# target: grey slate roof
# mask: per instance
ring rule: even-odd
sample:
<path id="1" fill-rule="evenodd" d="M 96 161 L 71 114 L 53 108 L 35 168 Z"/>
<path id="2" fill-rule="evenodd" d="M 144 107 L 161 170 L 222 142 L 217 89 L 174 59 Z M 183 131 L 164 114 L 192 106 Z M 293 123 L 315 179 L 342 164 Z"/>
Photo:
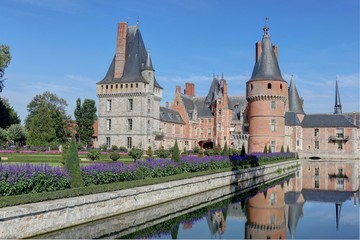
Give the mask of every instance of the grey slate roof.
<path id="1" fill-rule="evenodd" d="M 275 80 L 284 81 L 282 77 L 277 59 L 275 55 L 268 31 L 265 31 L 266 30 L 270 29 L 265 26 L 264 28 L 264 33 L 263 38 L 261 43 L 262 45 L 262 51 L 261 55 L 259 59 L 256 63 L 254 67 L 252 75 L 250 81 L 259 80 Z"/>
<path id="2" fill-rule="evenodd" d="M 344 113 L 344 114 L 348 120 L 352 123 L 354 123 L 354 113 L 355 115 L 355 125 L 358 127 L 360 127 L 360 112 L 355 112 L 351 113 Z"/>
<path id="3" fill-rule="evenodd" d="M 233 110 L 233 113 L 232 120 L 240 120 L 241 114 L 246 108 L 247 106 L 247 101 L 245 96 L 229 96 L 228 99 L 229 108 Z"/>
<path id="4" fill-rule="evenodd" d="M 353 192 L 342 191 L 326 190 L 303 189 L 301 192 L 306 202 L 307 201 L 325 202 L 334 203 L 342 203 L 346 201 L 351 199 Z"/>
<path id="5" fill-rule="evenodd" d="M 193 98 L 197 111 L 198 118 L 199 117 L 206 117 L 208 118 L 213 117 L 213 114 L 210 109 L 208 105 L 205 103 L 206 97 L 195 97 Z"/>
<path id="6" fill-rule="evenodd" d="M 103 80 L 102 80 L 97 84 L 116 83 L 142 82 L 147 83 L 143 77 L 142 78 L 141 72 L 146 63 L 150 64 L 147 69 L 152 68 L 151 60 L 145 48 L 143 40 L 138 26 L 129 26 L 127 31 L 126 44 L 126 52 L 124 69 L 123 74 L 121 78 L 114 78 L 115 68 L 115 55 L 106 74 Z M 159 84 L 155 78 L 154 86 L 163 89 Z M 149 58 L 149 61 L 146 59 Z"/>
<path id="7" fill-rule="evenodd" d="M 180 94 L 180 96 L 184 105 L 189 118 L 191 121 L 193 118 L 193 113 L 195 109 L 195 105 L 193 99 L 193 97 L 191 97 L 185 94 Z"/>
<path id="8" fill-rule="evenodd" d="M 308 114 L 307 116 L 306 114 L 301 124 L 301 126 L 305 128 L 308 127 L 355 127 L 355 125 L 349 119 L 346 115 L 342 114 Z"/>
<path id="9" fill-rule="evenodd" d="M 220 93 L 220 84 L 217 78 L 214 77 L 205 100 L 206 105 L 210 106 L 217 98 Z"/>
<path id="10" fill-rule="evenodd" d="M 164 107 L 160 107 L 160 121 L 165 122 L 176 123 L 181 124 L 185 124 L 185 123 L 178 112 L 175 110 L 168 108 Z"/>
<path id="11" fill-rule="evenodd" d="M 285 112 L 285 125 L 288 126 L 300 126 L 301 124 L 298 117 L 297 116 L 296 112 Z"/>
<path id="12" fill-rule="evenodd" d="M 292 78 L 290 84 L 288 91 L 289 107 L 289 111 L 292 111 L 298 113 L 304 113 L 303 106 L 302 108 L 303 103 L 302 99 L 300 99 L 295 83 L 295 82 Z"/>

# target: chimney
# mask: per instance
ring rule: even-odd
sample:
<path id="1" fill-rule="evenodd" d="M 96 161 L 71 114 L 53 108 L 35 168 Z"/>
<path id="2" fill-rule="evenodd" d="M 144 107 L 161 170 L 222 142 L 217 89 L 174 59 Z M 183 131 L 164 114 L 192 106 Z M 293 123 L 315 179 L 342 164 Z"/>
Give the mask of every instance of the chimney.
<path id="1" fill-rule="evenodd" d="M 123 74 L 125 62 L 126 46 L 127 27 L 127 23 L 123 22 L 119 23 L 118 24 L 118 30 L 116 44 L 115 66 L 115 69 L 114 78 L 121 78 Z"/>
<path id="2" fill-rule="evenodd" d="M 255 55 L 256 59 L 255 58 L 257 64 L 257 62 L 258 62 L 261 56 L 262 52 L 262 42 L 260 41 L 256 43 L 256 57 Z"/>
<path id="3" fill-rule="evenodd" d="M 169 108 L 169 103 L 170 102 L 166 101 L 165 106 L 167 108 Z"/>
<path id="4" fill-rule="evenodd" d="M 181 86 L 176 86 L 176 93 L 181 93 Z"/>
<path id="5" fill-rule="evenodd" d="M 357 125 L 357 120 L 356 122 L 357 119 L 356 112 L 353 112 L 353 124 L 356 125 Z"/>
<path id="6" fill-rule="evenodd" d="M 189 96 L 194 97 L 195 95 L 195 85 L 192 83 L 186 83 L 185 88 L 185 94 Z"/>
<path id="7" fill-rule="evenodd" d="M 278 58 L 278 45 L 273 45 L 273 50 L 275 54 L 277 60 Z"/>

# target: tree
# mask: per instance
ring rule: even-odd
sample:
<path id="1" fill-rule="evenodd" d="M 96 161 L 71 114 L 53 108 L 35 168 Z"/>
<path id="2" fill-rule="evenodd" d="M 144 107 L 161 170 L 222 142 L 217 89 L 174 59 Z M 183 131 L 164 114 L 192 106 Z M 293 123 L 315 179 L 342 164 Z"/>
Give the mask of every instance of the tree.
<path id="1" fill-rule="evenodd" d="M 265 153 L 268 153 L 268 149 L 266 143 L 263 151 L 263 153 L 267 154 Z"/>
<path id="2" fill-rule="evenodd" d="M 240 154 L 241 156 L 245 156 L 246 154 L 246 152 L 244 143 L 243 142 Z"/>
<path id="3" fill-rule="evenodd" d="M 70 182 L 71 188 L 76 188 L 83 187 L 84 185 L 82 179 L 80 167 L 80 162 L 79 160 L 77 148 L 75 139 L 74 136 L 71 140 L 69 148 L 67 151 L 65 159 L 65 166 L 68 171 L 70 175 Z"/>
<path id="4" fill-rule="evenodd" d="M 290 152 L 289 147 L 289 145 L 287 145 L 287 147 L 286 152 L 289 153 Z"/>
<path id="5" fill-rule="evenodd" d="M 133 158 L 136 163 L 136 160 L 141 158 L 143 154 L 143 151 L 139 148 L 133 147 L 135 148 L 133 148 L 130 150 L 128 155 Z"/>
<path id="6" fill-rule="evenodd" d="M 173 149 L 172 156 L 172 160 L 176 161 L 174 162 L 179 162 L 180 164 L 180 152 L 178 146 L 177 140 L 176 139 Z"/>
<path id="7" fill-rule="evenodd" d="M 22 145 L 25 143 L 27 135 L 26 129 L 22 126 L 19 124 L 12 124 L 7 130 L 7 138 L 9 141 L 13 141 L 17 146 Z"/>
<path id="8" fill-rule="evenodd" d="M 76 107 L 74 113 L 77 125 L 77 131 L 79 135 L 80 139 L 81 142 L 86 146 L 91 140 L 92 136 L 94 133 L 93 125 L 96 119 L 97 119 L 96 112 L 97 111 L 95 101 L 91 99 L 85 99 L 82 105 L 81 104 L 81 100 L 79 97 L 76 102 Z"/>
<path id="9" fill-rule="evenodd" d="M 10 63 L 11 60 L 10 47 L 6 45 L 0 45 L 0 93 L 1 93 L 4 87 L 4 83 L 5 79 L 3 78 L 5 73 L 5 69 L 7 68 Z"/>
<path id="10" fill-rule="evenodd" d="M 7 143 L 7 131 L 5 129 L 1 128 L 0 129 L 0 150 L 1 148 L 5 143 L 6 141 Z"/>
<path id="11" fill-rule="evenodd" d="M 284 146 L 282 145 L 280 153 L 281 151 L 283 154 L 284 150 Z"/>
<path id="12" fill-rule="evenodd" d="M 221 155 L 224 156 L 229 156 L 229 152 L 226 141 Z"/>
<path id="13" fill-rule="evenodd" d="M 66 127 L 66 121 L 70 119 L 70 117 L 66 115 L 65 106 L 66 108 L 67 104 L 66 100 L 60 98 L 55 94 L 51 93 L 47 91 L 40 95 L 36 95 L 33 100 L 29 103 L 27 107 L 29 114 L 25 120 L 25 125 L 29 132 L 29 139 L 30 145 L 37 146 L 47 146 L 61 143 L 65 143 L 67 138 L 70 134 Z"/>
<path id="14" fill-rule="evenodd" d="M 0 98 L 0 128 L 4 128 L 4 129 L 12 125 L 13 124 L 19 124 L 21 123 L 20 119 L 18 115 L 13 108 L 14 107 L 11 107 L 8 100 L 4 98 Z"/>

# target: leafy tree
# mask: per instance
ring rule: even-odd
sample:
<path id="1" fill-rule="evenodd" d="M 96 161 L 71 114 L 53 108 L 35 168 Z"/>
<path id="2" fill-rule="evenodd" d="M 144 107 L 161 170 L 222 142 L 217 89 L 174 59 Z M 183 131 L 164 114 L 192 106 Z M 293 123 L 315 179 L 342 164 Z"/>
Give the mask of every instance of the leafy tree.
<path id="1" fill-rule="evenodd" d="M 5 143 L 7 140 L 7 131 L 5 129 L 1 128 L 0 129 L 0 150 L 1 148 Z"/>
<path id="2" fill-rule="evenodd" d="M 82 105 L 79 97 L 76 102 L 76 108 L 74 112 L 75 117 L 77 125 L 77 131 L 79 135 L 80 139 L 81 142 L 86 146 L 91 140 L 92 136 L 94 133 L 93 125 L 96 119 L 97 119 L 96 112 L 97 111 L 95 101 L 91 99 L 85 99 Z"/>
<path id="3" fill-rule="evenodd" d="M 68 171 L 69 171 L 70 177 L 70 182 L 71 188 L 76 188 L 83 187 L 84 185 L 82 179 L 80 168 L 80 163 L 75 139 L 74 136 L 71 140 L 70 145 L 65 158 L 65 166 Z"/>
<path id="4" fill-rule="evenodd" d="M 29 103 L 27 107 L 29 114 L 25 121 L 26 126 L 29 132 L 29 141 L 30 145 L 39 146 L 47 146 L 54 143 L 62 143 L 66 142 L 66 138 L 70 136 L 70 132 L 66 129 L 66 122 L 71 118 L 66 115 L 65 106 L 66 108 L 67 104 L 66 100 L 60 98 L 55 94 L 49 92 L 45 92 L 40 95 L 36 95 L 33 100 Z"/>
<path id="5" fill-rule="evenodd" d="M 226 141 L 221 155 L 224 156 L 229 156 L 229 152 Z"/>
<path id="6" fill-rule="evenodd" d="M 128 155 L 133 158 L 135 162 L 142 157 L 143 153 L 143 151 L 139 148 L 133 147 L 135 148 L 133 148 L 130 150 Z"/>
<path id="7" fill-rule="evenodd" d="M 172 156 L 172 160 L 174 160 L 176 162 L 180 162 L 180 152 L 178 146 L 177 140 L 176 139 L 173 149 Z"/>
<path id="8" fill-rule="evenodd" d="M 7 130 L 7 138 L 9 141 L 13 141 L 15 142 L 17 146 L 22 145 L 24 144 L 27 136 L 27 133 L 25 128 L 19 124 L 12 124 Z"/>
<path id="9" fill-rule="evenodd" d="M 245 156 L 246 154 L 246 152 L 244 143 L 243 142 L 240 154 L 241 156 Z"/>
<path id="10" fill-rule="evenodd" d="M 4 128 L 4 129 L 12 125 L 13 124 L 20 124 L 20 119 L 18 115 L 13 108 L 14 107 L 11 107 L 7 99 L 3 98 L 0 98 L 0 128 Z"/>
<path id="11" fill-rule="evenodd" d="M 4 83 L 5 79 L 3 78 L 5 73 L 5 69 L 7 68 L 10 63 L 11 60 L 10 47 L 6 45 L 0 45 L 0 93 L 1 93 L 4 87 Z"/>

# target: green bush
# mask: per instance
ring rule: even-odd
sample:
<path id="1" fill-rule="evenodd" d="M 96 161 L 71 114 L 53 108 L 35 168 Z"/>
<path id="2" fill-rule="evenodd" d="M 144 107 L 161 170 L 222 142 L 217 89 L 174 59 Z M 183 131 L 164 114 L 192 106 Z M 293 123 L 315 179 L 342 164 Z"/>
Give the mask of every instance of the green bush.
<path id="1" fill-rule="evenodd" d="M 241 156 L 245 156 L 246 154 L 246 152 L 244 143 L 243 142 L 240 154 Z"/>
<path id="2" fill-rule="evenodd" d="M 170 155 L 170 153 L 167 149 L 166 151 L 162 145 L 161 148 L 155 151 L 155 155 L 157 155 L 157 157 L 162 158 L 168 158 Z"/>
<path id="3" fill-rule="evenodd" d="M 149 156 L 147 157 L 151 157 L 153 154 L 153 152 L 151 146 L 149 146 L 147 152 L 146 150 L 146 154 Z"/>
<path id="4" fill-rule="evenodd" d="M 174 161 L 179 163 L 180 161 L 180 152 L 178 146 L 177 140 L 176 139 L 173 149 L 172 156 L 172 160 L 174 160 Z"/>
<path id="5" fill-rule="evenodd" d="M 120 154 L 118 152 L 112 151 L 114 152 L 111 152 L 109 156 L 111 160 L 116 161 L 120 158 Z"/>
<path id="6" fill-rule="evenodd" d="M 227 145 L 227 143 L 225 143 L 223 150 L 221 155 L 224 156 L 229 156 L 229 151 Z"/>
<path id="7" fill-rule="evenodd" d="M 202 147 L 200 147 L 198 153 L 198 157 L 202 158 L 204 155 L 204 151 Z M 194 151 L 195 151 L 195 150 L 194 149 Z"/>
<path id="8" fill-rule="evenodd" d="M 205 155 L 207 156 L 211 156 L 215 155 L 215 150 L 211 149 L 206 149 L 204 152 Z"/>
<path id="9" fill-rule="evenodd" d="M 68 171 L 69 171 L 70 177 L 70 182 L 71 188 L 75 188 L 84 187 L 81 175 L 80 164 L 78 156 L 78 152 L 77 147 L 75 140 L 75 138 L 72 138 L 70 145 L 65 158 L 65 166 Z"/>
<path id="10" fill-rule="evenodd" d="M 141 149 L 137 148 L 132 148 L 129 152 L 129 156 L 133 158 L 135 162 L 142 157 L 143 153 L 143 151 Z"/>
<path id="11" fill-rule="evenodd" d="M 196 145 L 193 149 L 194 153 L 197 154 L 199 153 L 200 148 L 197 146 Z"/>
<path id="12" fill-rule="evenodd" d="M 91 149 L 87 155 L 87 159 L 88 158 L 93 161 L 99 160 L 100 158 L 100 151 L 92 149 L 92 151 Z"/>
<path id="13" fill-rule="evenodd" d="M 111 148 L 112 151 L 115 152 L 113 151 L 118 151 L 118 147 L 116 145 L 112 145 Z"/>
<path id="14" fill-rule="evenodd" d="M 123 146 L 120 146 L 119 149 L 120 152 L 128 152 L 127 148 Z"/>

